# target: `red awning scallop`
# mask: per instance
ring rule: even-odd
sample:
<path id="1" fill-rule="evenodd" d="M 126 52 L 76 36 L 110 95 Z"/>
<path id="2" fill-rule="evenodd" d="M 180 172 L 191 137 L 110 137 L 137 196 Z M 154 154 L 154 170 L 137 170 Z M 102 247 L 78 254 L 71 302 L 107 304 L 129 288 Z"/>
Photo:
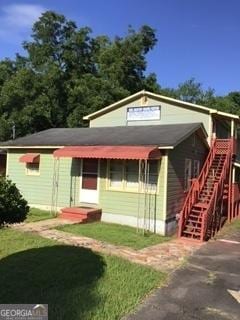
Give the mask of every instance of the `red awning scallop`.
<path id="1" fill-rule="evenodd" d="M 30 163 L 39 163 L 40 159 L 40 154 L 38 153 L 27 153 L 25 154 L 19 158 L 19 162 Z"/>
<path id="2" fill-rule="evenodd" d="M 161 155 L 160 151 L 157 146 L 73 146 L 69 147 L 64 147 L 55 151 L 54 152 L 54 157 L 60 158 L 60 157 L 83 158 L 111 159 L 128 159 L 132 160 L 149 159 L 160 159 Z"/>

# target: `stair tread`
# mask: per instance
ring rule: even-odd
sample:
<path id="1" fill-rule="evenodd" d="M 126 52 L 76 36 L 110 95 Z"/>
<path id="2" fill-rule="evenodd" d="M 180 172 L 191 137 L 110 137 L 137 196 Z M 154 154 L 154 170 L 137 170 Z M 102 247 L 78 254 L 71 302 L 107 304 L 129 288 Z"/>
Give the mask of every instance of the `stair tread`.
<path id="1" fill-rule="evenodd" d="M 200 225 L 202 224 L 202 221 L 194 220 L 190 219 L 186 220 L 191 223 L 201 224 Z"/>
<path id="2" fill-rule="evenodd" d="M 188 234 L 196 235 L 200 235 L 200 232 L 196 232 L 188 231 L 184 230 L 183 233 Z"/>

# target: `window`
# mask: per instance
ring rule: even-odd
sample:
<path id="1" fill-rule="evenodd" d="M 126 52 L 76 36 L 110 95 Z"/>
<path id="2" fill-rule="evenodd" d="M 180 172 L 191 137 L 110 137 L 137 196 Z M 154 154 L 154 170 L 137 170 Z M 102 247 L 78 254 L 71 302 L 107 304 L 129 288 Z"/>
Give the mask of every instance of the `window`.
<path id="1" fill-rule="evenodd" d="M 184 176 L 184 189 L 186 192 L 189 188 L 191 183 L 192 174 L 191 172 L 192 166 L 192 160 L 190 159 L 185 159 L 185 163 Z"/>
<path id="2" fill-rule="evenodd" d="M 149 161 L 149 177 L 148 186 L 150 190 L 151 191 L 155 191 L 157 190 L 158 178 L 158 161 Z"/>
<path id="3" fill-rule="evenodd" d="M 125 164 L 126 170 L 125 179 L 126 177 L 126 189 L 133 189 L 138 190 L 139 182 L 139 161 L 135 160 L 127 160 Z"/>
<path id="4" fill-rule="evenodd" d="M 39 163 L 26 163 L 26 174 L 29 175 L 38 175 L 40 174 L 39 167 Z"/>
<path id="5" fill-rule="evenodd" d="M 200 161 L 198 160 L 194 160 L 193 171 L 193 178 L 197 178 L 199 176 L 200 168 Z"/>
<path id="6" fill-rule="evenodd" d="M 144 166 L 142 166 L 142 172 L 139 177 L 139 160 L 110 160 L 109 163 L 109 181 L 108 185 L 110 189 L 114 189 L 126 191 L 145 192 L 143 191 L 152 192 L 157 192 L 158 176 L 158 160 L 150 160 L 148 169 L 149 173 L 148 177 L 145 184 L 144 174 L 145 170 Z"/>
<path id="7" fill-rule="evenodd" d="M 109 178 L 110 184 L 108 185 L 112 188 L 116 188 L 118 189 L 122 187 L 123 177 L 123 161 L 119 160 L 113 160 L 115 161 L 110 161 Z"/>
<path id="8" fill-rule="evenodd" d="M 82 189 L 95 190 L 97 190 L 97 186 L 98 170 L 98 159 L 83 159 L 82 166 Z"/>

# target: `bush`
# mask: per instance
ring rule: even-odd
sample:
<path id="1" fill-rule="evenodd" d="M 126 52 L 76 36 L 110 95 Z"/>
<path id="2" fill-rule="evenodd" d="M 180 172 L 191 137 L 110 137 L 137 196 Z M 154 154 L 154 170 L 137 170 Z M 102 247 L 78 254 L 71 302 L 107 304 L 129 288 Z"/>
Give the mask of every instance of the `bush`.
<path id="1" fill-rule="evenodd" d="M 22 196 L 15 184 L 6 178 L 0 177 L 0 226 L 7 224 L 17 223 L 21 222 L 25 220 L 29 209 L 27 202 Z"/>

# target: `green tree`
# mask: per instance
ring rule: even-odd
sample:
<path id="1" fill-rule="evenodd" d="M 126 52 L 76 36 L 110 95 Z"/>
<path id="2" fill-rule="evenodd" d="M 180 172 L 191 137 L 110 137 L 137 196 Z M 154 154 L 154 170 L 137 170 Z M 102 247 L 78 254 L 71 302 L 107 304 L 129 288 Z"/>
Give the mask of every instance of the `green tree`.
<path id="1" fill-rule="evenodd" d="M 106 36 L 93 37 L 89 27 L 78 28 L 74 22 L 52 11 L 46 11 L 33 26 L 31 40 L 23 42 L 23 47 L 26 51 L 25 57 L 17 55 L 15 61 L 7 60 L 0 62 L 0 122 L 3 126 L 0 130 L 0 139 L 11 138 L 11 127 L 15 123 L 17 136 L 23 135 L 52 127 L 79 126 L 84 125 L 82 117 L 126 96 L 144 88 L 148 90 L 159 90 L 155 74 L 146 75 L 146 55 L 154 46 L 156 42 L 155 31 L 149 26 L 143 26 L 137 31 L 130 28 L 126 36 L 122 38 L 118 37 L 112 40 Z"/>
<path id="2" fill-rule="evenodd" d="M 146 64 L 146 60 L 145 55 L 153 48 L 157 41 L 154 30 L 150 27 L 145 25 L 140 28 L 139 32 L 137 32 L 131 28 L 129 28 L 127 36 L 124 38 L 115 37 L 114 41 L 105 41 L 104 46 L 100 47 L 97 62 L 98 60 L 98 67 L 100 76 L 105 79 L 110 81 L 116 86 L 121 87 L 127 90 L 131 93 L 133 93 L 146 87 L 150 88 L 156 86 L 157 82 L 153 75 L 150 75 L 149 78 L 145 76 Z"/>
<path id="3" fill-rule="evenodd" d="M 12 126 L 15 125 L 17 137 L 53 127 L 75 127 L 87 125 L 82 121 L 82 117 L 103 107 L 138 91 L 144 89 L 186 101 L 201 104 L 224 111 L 240 114 L 240 92 L 232 92 L 223 97 L 216 97 L 213 89 L 204 90 L 202 85 L 193 78 L 182 83 L 176 88 L 163 88 L 159 85 L 155 74 L 146 74 L 147 63 L 146 56 L 154 47 L 157 41 L 155 31 L 149 25 L 143 25 L 138 31 L 130 27 L 125 37 L 116 37 L 112 39 L 105 35 L 93 37 L 90 27 L 78 27 L 76 23 L 62 15 L 52 11 L 47 11 L 33 24 L 31 40 L 23 42 L 24 56 L 17 54 L 14 60 L 7 59 L 0 61 L 0 140 L 10 139 L 12 135 Z"/>
<path id="4" fill-rule="evenodd" d="M 210 88 L 206 90 L 204 90 L 201 83 L 196 81 L 193 77 L 191 79 L 179 84 L 177 89 L 176 92 L 177 97 L 187 102 L 199 104 L 209 105 L 214 97 L 214 90 Z"/>

